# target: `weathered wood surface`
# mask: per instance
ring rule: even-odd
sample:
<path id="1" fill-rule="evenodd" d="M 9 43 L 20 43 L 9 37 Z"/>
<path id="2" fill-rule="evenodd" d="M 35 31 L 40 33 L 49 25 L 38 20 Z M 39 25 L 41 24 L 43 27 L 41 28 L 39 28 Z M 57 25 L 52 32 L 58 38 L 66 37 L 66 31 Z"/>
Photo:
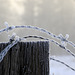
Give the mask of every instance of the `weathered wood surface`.
<path id="1" fill-rule="evenodd" d="M 0 64 L 0 75 L 49 75 L 49 42 L 47 41 L 38 41 L 36 42 L 20 42 L 12 48 L 11 49 L 4 58 L 4 59 Z M 0 46 L 0 51 L 4 49 L 8 44 L 9 43 L 4 44 L 6 43 L 1 43 Z"/>

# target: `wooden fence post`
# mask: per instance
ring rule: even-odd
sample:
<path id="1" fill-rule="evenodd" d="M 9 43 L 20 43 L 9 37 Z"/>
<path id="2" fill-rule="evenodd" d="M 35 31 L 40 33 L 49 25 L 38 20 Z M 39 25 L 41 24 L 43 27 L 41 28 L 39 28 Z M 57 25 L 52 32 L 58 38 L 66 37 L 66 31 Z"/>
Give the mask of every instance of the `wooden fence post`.
<path id="1" fill-rule="evenodd" d="M 0 75 L 49 75 L 49 42 L 47 41 L 38 41 L 34 42 L 20 42 L 18 43 L 12 48 L 10 50 L 4 58 L 2 62 L 0 64 Z M 0 43 L 0 51 L 4 49 L 8 44 L 9 43 Z"/>

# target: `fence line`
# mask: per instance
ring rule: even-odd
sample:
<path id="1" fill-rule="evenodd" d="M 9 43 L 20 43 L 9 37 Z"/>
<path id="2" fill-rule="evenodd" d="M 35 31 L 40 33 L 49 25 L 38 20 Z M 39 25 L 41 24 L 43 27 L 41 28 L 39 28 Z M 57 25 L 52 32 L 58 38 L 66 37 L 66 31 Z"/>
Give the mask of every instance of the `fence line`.
<path id="1" fill-rule="evenodd" d="M 27 36 L 22 38 L 15 36 L 17 35 L 12 35 L 10 39 L 9 38 L 10 42 L 9 45 L 3 50 L 1 51 L 0 56 L 0 63 L 2 61 L 4 57 L 10 49 L 11 48 L 20 41 L 25 40 L 28 38 L 37 38 L 50 41 L 54 43 L 61 48 L 65 50 L 74 57 L 75 57 L 75 54 L 70 51 L 70 50 L 66 48 L 66 44 L 68 43 L 72 46 L 75 47 L 75 44 L 68 40 L 67 40 L 69 36 L 70 35 L 66 35 L 66 37 L 62 37 L 64 36 L 61 34 L 57 36 L 54 34 L 47 31 L 47 30 L 36 27 L 32 26 L 11 26 L 9 27 L 7 23 L 4 25 L 8 26 L 4 29 L 0 30 L 0 33 L 6 31 L 8 32 L 9 31 L 16 28 L 30 28 L 38 30 L 50 35 L 52 37 L 57 38 L 55 39 L 60 39 L 61 40 L 61 44 L 54 40 L 53 39 L 45 38 L 41 36 Z M 64 65 L 74 71 L 75 71 L 75 69 L 74 69 L 68 65 L 61 61 L 53 58 L 51 57 L 50 59 L 60 63 Z"/>
<path id="2" fill-rule="evenodd" d="M 69 37 L 69 35 L 67 33 L 65 37 L 64 38 L 62 34 L 59 34 L 58 36 L 44 29 L 37 27 L 24 25 L 22 26 L 16 26 L 12 25 L 14 26 L 8 26 L 10 25 L 6 22 L 5 21 L 6 28 L 1 30 L 0 29 L 0 33 L 6 31 L 7 31 L 7 32 L 16 28 L 28 28 L 37 30 L 45 33 L 49 35 L 54 38 L 61 40 L 61 44 L 63 45 L 63 43 L 66 44 L 68 43 L 69 44 L 74 47 L 75 47 L 75 44 L 72 42 L 66 39 L 70 38 Z"/>
<path id="3" fill-rule="evenodd" d="M 43 38 L 42 36 L 28 36 L 23 38 L 37 38 L 47 40 L 54 43 L 61 48 L 67 51 L 68 53 L 74 57 L 75 57 L 75 54 L 71 52 L 72 51 L 67 48 L 63 46 L 56 41 L 52 39 Z"/>
<path id="4" fill-rule="evenodd" d="M 10 44 L 3 50 L 2 51 L 0 54 L 0 63 L 2 61 L 4 57 L 10 49 L 11 48 L 16 44 L 24 38 L 21 39 L 21 37 L 19 40 L 15 40 Z M 74 69 L 68 65 L 61 61 L 53 58 L 51 56 L 50 59 L 60 63 L 65 65 L 67 67 L 74 71 L 75 71 L 75 69 Z M 37 38 L 46 40 L 50 40 L 45 38 L 44 38 L 40 36 L 28 36 L 24 37 L 26 41 L 27 38 Z M 49 41 L 53 42 L 55 41 L 51 40 Z M 62 48 L 63 48 L 63 47 L 62 46 Z"/>

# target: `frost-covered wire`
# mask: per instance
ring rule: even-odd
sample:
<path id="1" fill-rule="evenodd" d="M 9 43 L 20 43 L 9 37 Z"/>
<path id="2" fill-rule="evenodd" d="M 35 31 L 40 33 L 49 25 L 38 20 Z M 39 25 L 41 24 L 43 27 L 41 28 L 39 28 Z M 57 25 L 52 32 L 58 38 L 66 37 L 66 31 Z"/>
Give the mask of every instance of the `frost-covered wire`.
<path id="1" fill-rule="evenodd" d="M 52 37 L 54 37 L 61 40 L 61 44 L 60 44 L 57 42 L 53 40 L 49 40 L 52 42 L 53 42 L 59 46 L 64 49 L 68 52 L 73 56 L 75 57 L 75 53 L 74 55 L 70 50 L 65 47 L 67 43 L 68 43 L 74 47 L 75 47 L 75 44 L 70 41 L 67 40 L 69 36 L 67 33 L 66 37 L 63 37 L 62 33 L 61 35 L 60 33 L 57 37 L 56 35 L 52 33 L 47 31 L 47 30 L 40 28 L 32 26 L 11 26 L 9 27 L 7 22 L 5 23 L 6 27 L 5 29 L 0 30 L 0 32 L 8 31 L 16 28 L 30 28 L 38 30 L 43 32 L 51 36 Z M 38 37 L 42 39 L 44 38 L 40 37 Z M 36 38 L 36 37 L 35 36 L 35 38 Z M 47 38 L 47 40 L 48 40 L 48 39 Z"/>
<path id="2" fill-rule="evenodd" d="M 64 47 L 54 40 L 45 38 L 41 36 L 28 36 L 21 38 L 18 39 L 17 37 L 15 41 L 16 34 L 12 33 L 14 34 L 9 38 L 14 40 L 11 42 L 10 43 L 2 52 L 1 50 L 0 57 L 0 63 L 2 61 L 4 57 L 10 49 L 11 48 L 20 41 L 23 40 L 27 39 L 28 38 L 37 38 L 50 41 L 54 43 L 60 47 L 64 49 L 70 53 L 71 55 L 75 57 L 74 53 L 73 55 L 72 52 Z M 75 71 L 75 69 L 74 69 L 68 65 L 61 61 L 53 58 L 50 58 L 50 59 L 60 63 L 66 66 L 72 70 Z"/>
<path id="3" fill-rule="evenodd" d="M 58 46 L 65 50 L 74 57 L 75 57 L 75 54 L 70 51 L 70 50 L 66 48 L 67 43 L 74 47 L 75 47 L 75 44 L 72 42 L 68 40 L 69 36 L 67 33 L 65 37 L 64 38 L 62 34 L 59 34 L 58 36 L 44 29 L 32 26 L 8 26 L 10 25 L 6 22 L 5 21 L 6 28 L 1 30 L 0 29 L 0 33 L 6 31 L 8 32 L 9 31 L 16 28 L 28 28 L 37 30 L 45 33 L 49 35 L 54 38 L 59 39 L 61 40 L 61 44 L 54 40 L 53 39 L 45 38 L 41 36 L 28 36 L 21 38 L 20 38 L 17 36 L 16 35 L 17 34 L 14 34 L 10 37 L 9 38 L 10 42 L 8 46 L 3 50 L 1 51 L 0 56 L 0 63 L 2 61 L 4 57 L 10 49 L 11 48 L 20 41 L 23 40 L 24 40 L 28 38 L 37 38 L 45 40 L 47 40 L 54 43 Z M 68 65 L 61 61 L 53 58 L 51 56 L 50 60 L 53 60 L 62 64 L 66 66 L 72 70 L 75 71 L 75 69 L 74 69 Z M 15 35 L 16 37 L 16 38 L 15 40 Z"/>
<path id="4" fill-rule="evenodd" d="M 11 48 L 20 41 L 22 41 L 20 40 L 22 39 L 17 36 L 16 35 L 14 32 L 11 37 L 9 39 L 9 43 L 7 47 L 5 48 L 3 48 L 5 49 L 0 52 L 0 63 L 2 61 L 4 57 L 10 49 Z"/>
<path id="5" fill-rule="evenodd" d="M 8 26 L 10 25 L 6 22 L 4 23 L 6 27 L 6 28 L 0 30 L 0 33 L 6 31 L 8 32 L 9 31 L 15 28 L 14 24 L 13 26 Z"/>
<path id="6" fill-rule="evenodd" d="M 4 29 L 0 30 L 0 34 L 2 32 L 11 30 L 17 28 L 26 28 L 35 29 L 45 33 L 49 35 L 54 38 L 59 39 L 61 40 L 61 44 L 65 46 L 67 45 L 67 43 L 74 47 L 75 47 L 75 44 L 70 41 L 67 40 L 69 36 L 67 33 L 65 38 L 64 36 L 63 38 L 62 34 L 59 34 L 58 36 L 44 29 L 38 27 L 30 26 L 24 26 L 26 25 L 22 26 L 16 26 L 12 25 L 14 26 L 9 26 L 8 28 L 8 26 Z M 9 25 L 7 23 L 4 25 Z"/>
<path id="7" fill-rule="evenodd" d="M 75 71 L 75 69 L 71 67 L 65 63 L 57 59 L 50 57 L 50 60 L 52 60 L 62 64 L 69 68 L 73 71 Z"/>
<path id="8" fill-rule="evenodd" d="M 37 38 L 47 40 L 54 43 L 58 46 L 66 51 L 71 55 L 74 57 L 75 57 L 75 55 L 72 51 L 71 53 L 71 50 L 70 50 L 56 41 L 52 39 L 48 39 L 41 36 L 25 36 L 27 37 L 22 37 L 26 39 L 27 38 Z"/>
<path id="9" fill-rule="evenodd" d="M 66 45 L 68 42 L 71 46 L 75 47 L 75 44 L 70 41 L 66 40 L 70 37 L 69 36 L 67 33 L 65 37 L 61 36 L 63 34 L 59 34 L 58 36 L 44 29 L 38 27 L 30 26 L 15 26 L 15 28 L 30 28 L 38 30 L 47 34 L 54 38 L 59 39 L 61 40 L 61 44 L 64 45 Z"/>
<path id="10" fill-rule="evenodd" d="M 71 55 L 74 57 L 75 57 L 75 55 L 72 51 L 71 53 L 71 50 L 70 50 L 57 42 L 58 41 L 52 40 L 50 41 L 54 43 L 55 43 L 55 44 L 66 51 Z"/>
<path id="11" fill-rule="evenodd" d="M 68 49 L 64 47 L 54 40 L 52 39 L 48 39 L 41 36 L 28 36 L 24 37 L 25 39 L 30 38 L 37 38 L 50 41 L 54 43 L 60 47 L 64 49 L 68 52 L 73 56 L 75 57 L 75 54 L 74 54 Z M 64 65 L 74 71 L 75 71 L 75 69 L 71 67 L 65 63 L 61 61 L 54 58 L 50 57 L 50 60 L 52 60 L 60 63 Z"/>
<path id="12" fill-rule="evenodd" d="M 11 48 L 16 44 L 17 44 L 19 40 L 16 40 L 14 41 L 8 45 L 5 49 L 1 51 L 0 56 L 0 63 L 2 61 L 4 57 L 10 49 Z"/>
<path id="13" fill-rule="evenodd" d="M 9 43 L 7 47 L 5 48 L 3 48 L 5 49 L 0 52 L 0 62 L 1 62 L 9 50 L 15 45 L 19 42 L 23 40 L 27 40 L 25 38 L 21 38 L 16 35 L 16 33 L 13 33 L 12 36 L 9 36 Z"/>
<path id="14" fill-rule="evenodd" d="M 70 54 L 75 57 L 75 54 L 74 54 L 68 49 L 63 46 L 54 40 L 52 39 L 48 39 L 41 36 L 28 36 L 21 38 L 17 38 L 15 42 L 15 38 L 16 36 L 14 35 L 17 35 L 13 33 L 13 35 L 9 38 L 11 39 L 9 39 L 11 44 L 6 47 L 0 54 L 0 60 L 2 60 L 4 59 L 2 58 L 6 55 L 10 48 L 11 48 L 20 41 L 23 40 L 27 39 L 28 38 L 37 38 L 45 40 L 47 40 L 54 43 L 60 47 L 64 49 Z M 11 41 L 12 39 L 12 43 Z M 25 38 L 26 39 L 24 39 L 24 38 Z M 0 61 L 0 62 L 1 62 L 2 61 Z"/>
<path id="15" fill-rule="evenodd" d="M 75 54 L 74 54 L 68 49 L 60 44 L 54 40 L 52 39 L 48 39 L 41 36 L 28 36 L 21 38 L 17 37 L 15 41 L 15 39 L 16 35 L 15 37 L 16 34 L 12 33 L 14 34 L 10 37 L 9 41 L 10 39 L 10 43 L 0 54 L 0 63 L 2 61 L 4 57 L 10 49 L 11 48 L 20 41 L 23 40 L 27 39 L 28 38 L 37 38 L 45 40 L 47 40 L 54 43 L 58 46 L 65 50 L 74 57 L 75 57 Z M 11 40 L 12 40 L 12 41 L 11 42 Z"/>
<path id="16" fill-rule="evenodd" d="M 28 36 L 22 37 L 26 39 L 29 38 L 37 38 L 45 40 L 50 40 L 41 36 L 34 35 L 30 35 Z"/>

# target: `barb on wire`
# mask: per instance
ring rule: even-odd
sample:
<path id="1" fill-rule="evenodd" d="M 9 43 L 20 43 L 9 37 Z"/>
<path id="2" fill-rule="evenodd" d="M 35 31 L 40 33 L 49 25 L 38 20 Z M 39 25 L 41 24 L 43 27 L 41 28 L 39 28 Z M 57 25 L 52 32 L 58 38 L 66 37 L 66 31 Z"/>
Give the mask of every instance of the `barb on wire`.
<path id="1" fill-rule="evenodd" d="M 75 54 L 71 52 L 70 50 L 63 46 L 64 46 L 58 43 L 59 43 L 52 39 L 48 39 L 41 36 L 27 36 L 22 38 L 17 37 L 19 43 L 19 41 L 27 39 L 27 38 L 39 38 L 40 39 L 48 40 L 56 44 L 58 46 L 61 48 L 67 51 L 68 53 L 71 54 L 73 57 L 75 57 Z M 9 45 L 7 46 L 7 48 L 5 48 L 2 53 L 0 53 L 0 56 L 2 56 L 2 57 L 0 57 L 1 58 L 4 57 L 5 55 L 2 55 L 2 54 L 5 51 L 6 54 L 7 52 L 10 49 L 10 47 L 13 47 L 17 42 L 16 43 L 14 42 L 14 45 L 12 44 L 13 41 L 15 41 L 16 34 L 14 32 L 13 35 L 10 37 L 10 41 L 13 46 L 11 46 L 9 47 Z M 8 49 L 7 51 L 6 49 Z M 24 39 L 24 38 L 26 38 Z M 8 48 L 9 47 L 9 48 Z"/>
<path id="2" fill-rule="evenodd" d="M 44 29 L 38 27 L 30 26 L 15 26 L 15 28 L 30 28 L 38 30 L 47 34 L 54 38 L 59 39 L 61 40 L 61 44 L 64 46 L 68 45 L 67 44 L 67 43 L 74 47 L 75 47 L 75 44 L 70 41 L 66 40 L 70 37 L 69 36 L 67 33 L 65 37 L 61 36 L 60 37 L 60 33 L 58 36 Z"/>
<path id="3" fill-rule="evenodd" d="M 75 54 L 73 53 L 68 49 L 62 45 L 60 44 L 56 41 L 52 39 L 48 39 L 41 36 L 25 36 L 27 37 L 22 37 L 26 39 L 27 38 L 37 38 L 47 40 L 54 43 L 58 46 L 66 51 L 71 55 L 74 57 L 75 57 Z"/>
<path id="4" fill-rule="evenodd" d="M 75 69 L 71 67 L 65 63 L 57 59 L 50 57 L 50 60 L 52 60 L 60 63 L 71 69 L 73 71 L 75 71 Z"/>
<path id="5" fill-rule="evenodd" d="M 64 38 L 62 34 L 59 34 L 58 36 L 44 29 L 32 26 L 8 26 L 10 25 L 6 22 L 5 21 L 6 28 L 1 30 L 0 29 L 0 33 L 6 31 L 7 31 L 7 32 L 16 28 L 28 28 L 37 30 L 45 33 L 49 35 L 54 38 L 59 39 L 60 39 L 61 43 L 59 43 L 56 41 L 52 39 L 41 37 L 43 36 L 28 36 L 21 38 L 17 36 L 16 35 L 14 32 L 12 36 L 9 36 L 9 40 L 10 42 L 8 46 L 3 50 L 1 51 L 0 56 L 0 63 L 2 61 L 4 57 L 10 49 L 11 48 L 20 41 L 23 40 L 27 39 L 28 38 L 37 38 L 50 41 L 54 43 L 61 48 L 65 50 L 71 55 L 74 57 L 75 57 L 75 54 L 70 51 L 70 50 L 66 48 L 67 43 L 74 47 L 75 47 L 75 44 L 72 42 L 68 40 L 69 36 L 67 33 L 65 37 Z M 74 69 L 68 65 L 61 61 L 53 58 L 51 57 L 50 59 L 60 63 L 64 65 L 74 71 L 75 71 L 75 69 Z"/>
<path id="6" fill-rule="evenodd" d="M 60 44 L 56 41 L 52 39 L 48 39 L 41 36 L 25 36 L 27 37 L 19 38 L 18 36 L 18 41 L 20 38 L 20 42 L 22 40 L 28 39 L 26 38 L 37 38 L 45 40 L 47 40 L 54 43 L 58 46 L 66 51 L 71 55 L 74 57 L 75 57 L 75 54 L 73 53 L 68 49 Z M 13 41 L 15 40 L 15 35 L 17 35 L 13 33 L 13 34 L 10 39 L 11 44 L 12 42 Z M 24 39 L 24 38 L 25 38 L 26 39 Z"/>
<path id="7" fill-rule="evenodd" d="M 74 57 L 75 57 L 75 55 L 72 51 L 71 53 L 71 50 L 70 50 L 57 42 L 58 41 L 52 40 L 50 41 L 53 42 L 58 46 L 66 51 L 71 55 Z"/>
<path id="8" fill-rule="evenodd" d="M 12 48 L 15 44 L 17 44 L 19 41 L 27 39 L 27 38 L 39 38 L 40 39 L 48 40 L 55 43 L 55 44 L 64 49 L 67 49 L 59 44 L 58 42 L 55 41 L 50 39 L 48 39 L 41 36 L 26 36 L 26 37 L 20 38 L 18 39 L 16 38 L 16 40 L 15 40 L 16 34 L 14 32 L 13 35 L 9 38 L 12 39 L 14 41 L 10 42 L 10 44 L 0 53 L 0 63 L 3 59 L 5 55 L 7 54 L 8 51 L 10 50 L 10 48 Z M 59 60 L 53 58 L 50 58 L 52 60 L 56 61 L 57 62 L 61 63 L 62 64 L 68 67 L 68 68 L 70 68 L 71 70 L 75 71 L 75 69 L 72 68 L 73 68 L 66 64 L 65 63 Z M 72 54 L 70 51 L 67 51 L 75 57 L 75 55 Z M 25 39 L 24 38 L 25 38 Z"/>
<path id="9" fill-rule="evenodd" d="M 6 31 L 8 32 L 9 31 L 15 28 L 14 24 L 13 26 L 8 26 L 10 25 L 6 22 L 4 23 L 5 25 L 7 27 L 1 30 L 0 29 L 0 33 Z"/>
<path id="10" fill-rule="evenodd" d="M 35 29 L 45 33 L 49 35 L 54 38 L 59 39 L 61 40 L 61 44 L 65 46 L 67 45 L 67 43 L 74 47 L 75 47 L 75 44 L 70 41 L 66 40 L 70 37 L 69 36 L 67 33 L 65 37 L 64 37 L 59 34 L 58 36 L 44 29 L 38 27 L 30 26 L 11 26 L 9 27 L 7 22 L 4 24 L 8 26 L 4 29 L 0 30 L 0 34 L 2 32 L 11 30 L 17 28 L 26 28 Z"/>
<path id="11" fill-rule="evenodd" d="M 1 51 L 0 56 L 0 62 L 1 62 L 9 50 L 16 44 L 20 41 L 21 41 L 21 38 L 17 37 L 15 33 L 13 33 L 9 40 L 9 45 L 5 48 L 3 48 L 5 49 Z"/>

